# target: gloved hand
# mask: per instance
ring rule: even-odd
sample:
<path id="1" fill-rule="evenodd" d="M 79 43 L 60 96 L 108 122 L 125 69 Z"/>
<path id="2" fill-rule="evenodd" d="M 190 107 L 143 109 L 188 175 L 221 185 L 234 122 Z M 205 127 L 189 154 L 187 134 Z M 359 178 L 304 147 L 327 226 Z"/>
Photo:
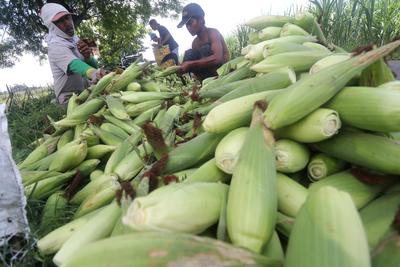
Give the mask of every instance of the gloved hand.
<path id="1" fill-rule="evenodd" d="M 102 77 L 106 75 L 106 71 L 104 69 L 100 68 L 98 69 L 97 69 L 92 73 L 90 78 L 91 84 L 96 84 Z"/>

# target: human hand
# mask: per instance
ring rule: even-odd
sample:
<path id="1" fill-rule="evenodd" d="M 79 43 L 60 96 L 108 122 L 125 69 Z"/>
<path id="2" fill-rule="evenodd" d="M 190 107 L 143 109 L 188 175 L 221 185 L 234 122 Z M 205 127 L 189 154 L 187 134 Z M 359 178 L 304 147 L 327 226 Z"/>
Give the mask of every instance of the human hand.
<path id="1" fill-rule="evenodd" d="M 178 70 L 182 73 L 190 72 L 189 71 L 190 66 L 188 61 L 184 61 L 186 62 L 182 62 L 180 65 L 180 69 Z"/>
<path id="2" fill-rule="evenodd" d="M 91 80 L 90 78 L 92 84 L 96 84 L 102 77 L 106 75 L 106 71 L 104 69 L 100 68 L 96 70 L 92 73 L 91 78 Z"/>
<path id="3" fill-rule="evenodd" d="M 83 55 L 85 59 L 89 59 L 92 54 L 92 50 L 85 41 L 81 40 L 79 40 L 77 44 L 78 51 Z"/>

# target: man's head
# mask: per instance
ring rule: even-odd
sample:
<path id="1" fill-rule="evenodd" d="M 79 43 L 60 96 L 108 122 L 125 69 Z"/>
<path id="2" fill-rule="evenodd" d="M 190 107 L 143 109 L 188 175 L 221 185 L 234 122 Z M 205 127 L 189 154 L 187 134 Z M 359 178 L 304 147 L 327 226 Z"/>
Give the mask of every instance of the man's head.
<path id="1" fill-rule="evenodd" d="M 47 3 L 42 7 L 40 15 L 46 27 L 50 29 L 52 25 L 54 25 L 67 35 L 72 37 L 74 34 L 74 26 L 71 14 L 68 10 L 61 5 L 54 3 Z"/>
<path id="2" fill-rule="evenodd" d="M 182 13 L 182 18 L 181 22 L 176 27 L 181 28 L 184 24 L 188 30 L 193 36 L 197 34 L 203 28 L 205 24 L 204 17 L 205 14 L 202 8 L 198 4 L 194 3 L 190 3 L 183 8 Z"/>
<path id="3" fill-rule="evenodd" d="M 159 25 L 159 24 L 155 19 L 151 19 L 149 22 L 149 24 L 152 29 L 153 30 L 157 30 Z"/>

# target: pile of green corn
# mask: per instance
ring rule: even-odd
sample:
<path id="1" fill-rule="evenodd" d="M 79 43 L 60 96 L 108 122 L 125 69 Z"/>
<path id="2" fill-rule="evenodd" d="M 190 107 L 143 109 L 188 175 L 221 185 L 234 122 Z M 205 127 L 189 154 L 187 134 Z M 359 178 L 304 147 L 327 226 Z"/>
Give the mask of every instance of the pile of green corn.
<path id="1" fill-rule="evenodd" d="M 42 216 L 44 225 L 66 205 L 74 205 L 76 209 L 73 220 L 39 238 L 37 245 L 41 255 L 54 255 L 53 260 L 57 266 L 274 266 L 297 267 L 398 267 L 400 260 L 400 188 L 399 184 L 400 166 L 400 88 L 383 58 L 400 46 L 400 41 L 395 41 L 384 46 L 351 54 L 327 42 L 314 18 L 307 13 L 295 17 L 271 16 L 258 17 L 246 23 L 255 30 L 250 37 L 250 45 L 242 50 L 243 56 L 231 60 L 218 69 L 219 77 L 204 80 L 200 90 L 195 86 L 183 90 L 164 81 L 166 76 L 175 77 L 176 66 L 150 74 L 148 64 L 135 63 L 120 74 L 113 72 L 104 77 L 95 85 L 69 100 L 66 117 L 54 123 L 54 134 L 44 137 L 40 145 L 19 165 L 28 199 L 48 199 Z"/>

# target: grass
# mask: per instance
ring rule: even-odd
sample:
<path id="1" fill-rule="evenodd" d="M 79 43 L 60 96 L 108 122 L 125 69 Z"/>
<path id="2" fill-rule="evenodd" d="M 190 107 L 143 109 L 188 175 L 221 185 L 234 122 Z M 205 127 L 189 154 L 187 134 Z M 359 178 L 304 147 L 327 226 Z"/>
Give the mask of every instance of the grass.
<path id="1" fill-rule="evenodd" d="M 42 89 L 44 90 L 19 92 L 9 96 L 9 101 L 7 109 L 8 127 L 13 150 L 13 157 L 16 162 L 18 162 L 25 158 L 33 149 L 34 147 L 32 143 L 43 136 L 43 133 L 51 126 L 49 121 L 47 115 L 56 120 L 60 119 L 65 112 L 65 107 L 56 103 L 53 91 L 49 88 Z"/>

